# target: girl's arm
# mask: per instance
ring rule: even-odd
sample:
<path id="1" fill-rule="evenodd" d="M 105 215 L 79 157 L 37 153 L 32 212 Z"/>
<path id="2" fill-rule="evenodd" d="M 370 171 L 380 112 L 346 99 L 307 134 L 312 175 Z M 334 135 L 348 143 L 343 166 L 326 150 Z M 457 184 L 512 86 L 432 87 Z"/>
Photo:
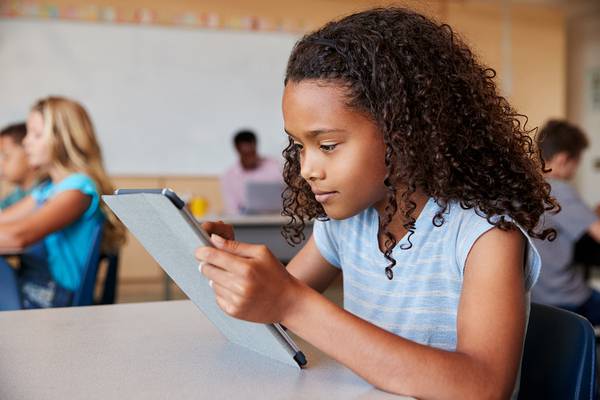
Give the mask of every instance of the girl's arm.
<path id="1" fill-rule="evenodd" d="M 341 271 L 330 264 L 322 257 L 315 243 L 313 236 L 311 236 L 304 246 L 297 254 L 287 266 L 287 271 L 297 279 L 318 292 L 321 293 L 327 289 L 335 278 L 339 275 Z"/>
<path id="2" fill-rule="evenodd" d="M 391 392 L 427 399 L 504 399 L 509 398 L 514 386 L 523 344 L 525 321 L 525 294 L 523 273 L 524 237 L 519 231 L 504 231 L 494 228 L 480 237 L 473 246 L 467 259 L 457 322 L 458 348 L 453 352 L 440 350 L 409 341 L 386 331 L 343 310 L 286 272 L 265 247 L 215 239 L 217 246 L 227 251 L 208 248 L 197 249 L 197 257 L 203 261 L 202 273 L 212 280 L 218 304 L 231 316 L 257 322 L 281 322 L 293 331 L 379 388 Z"/>
<path id="3" fill-rule="evenodd" d="M 34 200 L 30 196 L 13 207 L 21 207 L 21 203 L 26 202 L 23 209 L 33 201 L 33 207 L 25 215 L 20 218 L 11 219 L 6 222 L 0 221 L 0 248 L 22 248 L 38 241 L 50 233 L 62 229 L 78 219 L 86 210 L 89 206 L 91 201 L 91 197 L 77 190 L 68 190 L 58 194 L 36 209 Z M 10 207 L 7 212 L 11 211 L 14 208 Z"/>
<path id="4" fill-rule="evenodd" d="M 8 207 L 0 212 L 0 224 L 16 220 L 21 218 L 35 210 L 36 203 L 32 196 L 27 196 L 14 204 Z"/>

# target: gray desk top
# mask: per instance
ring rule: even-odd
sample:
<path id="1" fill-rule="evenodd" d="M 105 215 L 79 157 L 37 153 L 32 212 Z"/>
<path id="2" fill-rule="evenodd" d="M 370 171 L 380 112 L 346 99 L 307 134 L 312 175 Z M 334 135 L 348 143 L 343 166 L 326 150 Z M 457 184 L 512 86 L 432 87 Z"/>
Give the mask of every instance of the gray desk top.
<path id="1" fill-rule="evenodd" d="M 0 399 L 172 399 L 407 399 L 377 390 L 349 370 L 302 341 L 297 341 L 309 359 L 309 367 L 302 371 L 268 359 L 228 342 L 190 301 L 165 302 L 10 312 L 0 312 Z"/>

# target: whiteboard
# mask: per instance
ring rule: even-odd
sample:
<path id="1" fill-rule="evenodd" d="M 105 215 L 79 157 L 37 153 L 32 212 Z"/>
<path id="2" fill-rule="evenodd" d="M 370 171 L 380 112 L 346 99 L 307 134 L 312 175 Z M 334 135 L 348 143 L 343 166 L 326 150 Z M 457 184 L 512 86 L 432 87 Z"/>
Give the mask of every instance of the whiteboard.
<path id="1" fill-rule="evenodd" d="M 120 25 L 62 21 L 16 20 L 0 19 L 0 126 L 24 119 L 34 100 L 51 94 L 67 96 L 78 100 L 87 108 L 95 125 L 108 171 L 113 174 L 178 174 L 209 175 L 221 173 L 238 158 L 231 143 L 232 135 L 240 128 L 253 128 L 259 136 L 259 153 L 281 159 L 281 151 L 286 143 L 281 112 L 281 98 L 286 61 L 298 36 L 280 33 L 221 31 L 150 26 Z"/>

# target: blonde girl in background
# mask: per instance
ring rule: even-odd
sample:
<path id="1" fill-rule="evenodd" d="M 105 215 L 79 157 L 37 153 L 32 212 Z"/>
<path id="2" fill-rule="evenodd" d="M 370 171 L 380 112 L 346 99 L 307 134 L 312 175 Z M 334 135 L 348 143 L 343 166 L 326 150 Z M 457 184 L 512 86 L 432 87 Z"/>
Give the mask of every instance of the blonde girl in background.
<path id="1" fill-rule="evenodd" d="M 90 117 L 81 105 L 70 99 L 58 97 L 49 97 L 39 101 L 32 107 L 27 120 L 27 134 L 24 140 L 24 145 L 30 165 L 48 176 L 49 180 L 34 189 L 31 195 L 0 213 L 0 252 L 18 248 L 26 248 L 20 259 L 20 268 L 13 270 L 4 259 L 0 257 L 0 310 L 70 306 L 74 292 L 79 288 L 85 271 L 86 260 L 93 247 L 93 233 L 101 226 L 103 230 L 102 249 L 108 251 L 117 249 L 124 239 L 124 229 L 113 214 L 101 203 L 100 195 L 113 192 L 113 188 L 104 168 L 101 153 Z"/>

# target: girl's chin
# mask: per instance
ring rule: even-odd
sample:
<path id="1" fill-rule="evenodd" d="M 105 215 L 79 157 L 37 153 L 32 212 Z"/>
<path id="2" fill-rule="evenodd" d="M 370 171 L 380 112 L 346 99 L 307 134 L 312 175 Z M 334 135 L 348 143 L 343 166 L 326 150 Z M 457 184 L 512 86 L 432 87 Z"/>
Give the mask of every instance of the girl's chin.
<path id="1" fill-rule="evenodd" d="M 323 207 L 328 218 L 336 220 L 343 220 L 351 217 L 358 214 L 364 210 L 360 209 L 358 210 L 343 207 L 323 205 Z"/>
<path id="2" fill-rule="evenodd" d="M 28 161 L 29 166 L 36 169 L 42 168 L 44 167 L 44 163 L 37 161 L 39 160 L 29 158 Z"/>

